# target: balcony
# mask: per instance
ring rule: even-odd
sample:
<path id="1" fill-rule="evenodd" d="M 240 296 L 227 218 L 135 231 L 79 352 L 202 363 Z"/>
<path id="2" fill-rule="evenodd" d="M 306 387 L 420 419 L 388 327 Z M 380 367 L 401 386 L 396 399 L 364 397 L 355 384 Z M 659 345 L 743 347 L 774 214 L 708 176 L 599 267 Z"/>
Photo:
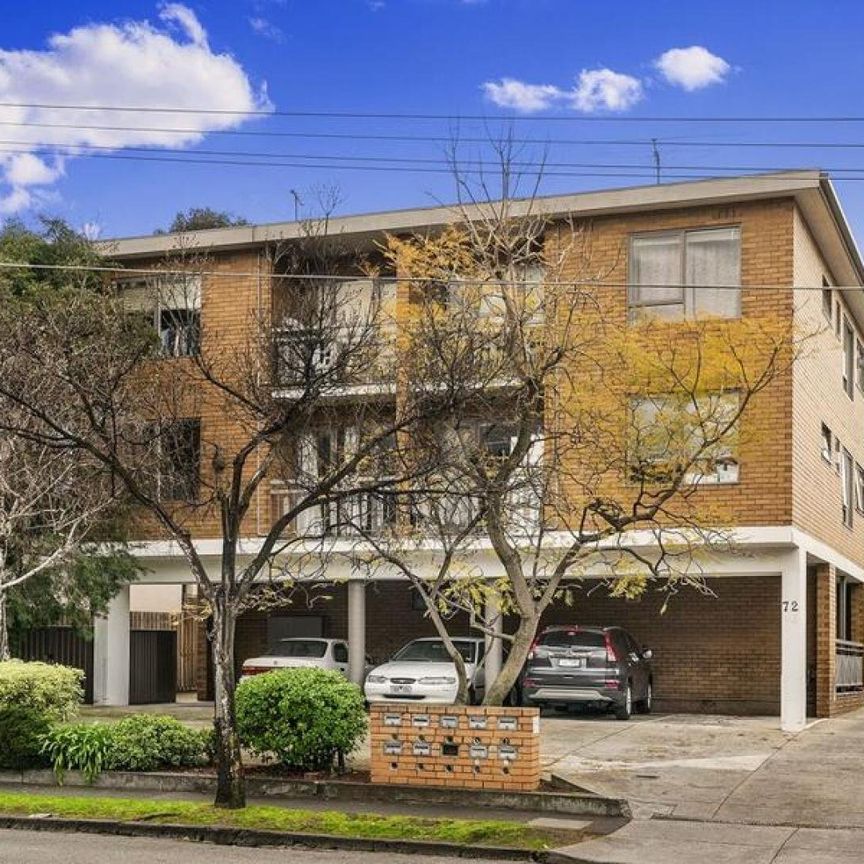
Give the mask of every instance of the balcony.
<path id="1" fill-rule="evenodd" d="M 395 340 L 383 331 L 377 339 L 360 345 L 357 334 L 335 328 L 331 330 L 315 330 L 305 329 L 298 325 L 281 327 L 275 338 L 273 367 L 274 395 L 284 398 L 298 398 L 308 388 L 318 386 L 330 397 L 390 395 L 395 394 Z"/>
<path id="2" fill-rule="evenodd" d="M 864 644 L 838 639 L 835 645 L 835 692 L 839 695 L 864 691 Z"/>
<path id="3" fill-rule="evenodd" d="M 302 512 L 286 528 L 285 535 L 313 539 L 327 537 L 361 537 L 367 534 L 381 533 L 396 522 L 396 492 L 384 489 L 347 495 L 339 499 L 316 505 Z M 273 480 L 270 485 L 270 516 L 272 524 L 287 513 L 301 501 L 306 492 L 283 481 Z M 373 481 L 359 478 L 352 485 L 359 486 L 367 482 L 371 485 Z"/>

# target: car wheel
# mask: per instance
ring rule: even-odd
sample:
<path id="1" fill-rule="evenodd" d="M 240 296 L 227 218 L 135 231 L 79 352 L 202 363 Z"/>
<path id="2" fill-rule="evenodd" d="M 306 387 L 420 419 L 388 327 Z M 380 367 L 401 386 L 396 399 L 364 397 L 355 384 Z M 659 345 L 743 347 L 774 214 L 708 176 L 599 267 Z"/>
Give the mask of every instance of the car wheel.
<path id="1" fill-rule="evenodd" d="M 647 687 L 644 699 L 641 702 L 639 708 L 640 713 L 646 714 L 650 714 L 653 708 L 653 682 L 649 680 L 647 684 Z"/>
<path id="2" fill-rule="evenodd" d="M 631 682 L 627 681 L 625 688 L 623 702 L 615 707 L 615 713 L 616 719 L 624 721 L 629 720 L 632 714 L 633 710 L 632 689 Z"/>

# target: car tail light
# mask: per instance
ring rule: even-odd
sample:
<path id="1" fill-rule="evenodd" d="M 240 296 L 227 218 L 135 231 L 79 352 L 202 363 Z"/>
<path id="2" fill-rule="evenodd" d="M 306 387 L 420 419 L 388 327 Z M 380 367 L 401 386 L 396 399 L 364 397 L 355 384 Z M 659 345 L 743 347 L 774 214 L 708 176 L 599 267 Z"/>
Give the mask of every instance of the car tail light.
<path id="1" fill-rule="evenodd" d="M 604 685 L 605 689 L 620 689 L 620 683 L 617 679 L 615 680 L 608 680 L 604 681 Z"/>
<path id="2" fill-rule="evenodd" d="M 537 650 L 539 643 L 539 637 L 534 639 L 529 650 L 527 657 L 528 660 L 532 660 L 535 659 Z"/>
<path id="3" fill-rule="evenodd" d="M 618 663 L 620 659 L 618 656 L 611 639 L 610 633 L 608 631 L 604 634 L 605 636 L 606 658 L 609 665 Z"/>
<path id="4" fill-rule="evenodd" d="M 241 670 L 241 674 L 249 676 L 250 675 L 256 675 L 265 673 L 272 670 L 267 667 L 253 666 L 248 666 L 244 665 Z"/>

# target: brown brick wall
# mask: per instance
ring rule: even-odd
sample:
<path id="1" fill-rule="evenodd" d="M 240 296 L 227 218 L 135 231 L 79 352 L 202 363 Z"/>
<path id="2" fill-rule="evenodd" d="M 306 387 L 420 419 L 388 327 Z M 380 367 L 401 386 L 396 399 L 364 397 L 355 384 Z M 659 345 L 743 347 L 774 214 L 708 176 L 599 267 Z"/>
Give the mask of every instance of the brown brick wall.
<path id="1" fill-rule="evenodd" d="M 654 689 L 657 710 L 745 714 L 775 714 L 779 712 L 780 686 L 780 576 L 708 579 L 707 585 L 715 596 L 703 595 L 687 588 L 671 599 L 666 612 L 661 614 L 663 598 L 650 592 L 637 602 L 607 597 L 598 588 L 589 598 L 584 590 L 575 590 L 572 605 L 557 604 L 544 615 L 543 624 L 617 625 L 627 630 L 641 643 L 653 649 Z"/>
<path id="2" fill-rule="evenodd" d="M 373 705 L 370 712 L 370 762 L 372 783 L 436 786 L 513 791 L 535 791 L 540 783 L 539 714 L 537 708 L 487 708 L 476 706 L 444 706 L 396 703 L 384 705 Z"/>
<path id="3" fill-rule="evenodd" d="M 594 288 L 604 319 L 620 327 L 626 326 L 629 241 L 632 234 L 664 230 L 735 226 L 741 230 L 741 252 L 742 316 L 792 321 L 792 298 L 788 287 L 793 281 L 793 204 L 790 198 L 742 203 L 734 206 L 687 208 L 595 218 L 583 226 L 585 238 L 562 276 L 567 281 L 582 281 L 591 276 L 610 285 Z M 742 424 L 739 452 L 740 479 L 738 483 L 702 487 L 689 499 L 698 512 L 716 511 L 731 525 L 790 525 L 792 516 L 791 406 L 792 376 L 784 375 L 754 399 Z M 765 290 L 765 285 L 778 285 L 777 289 Z"/>
<path id="4" fill-rule="evenodd" d="M 821 456 L 821 423 L 825 423 L 850 453 L 858 465 L 864 465 L 864 395 L 855 383 L 851 400 L 842 387 L 843 359 L 842 340 L 835 335 L 834 323 L 838 308 L 847 315 L 848 308 L 841 292 L 834 292 L 831 323 L 827 321 L 822 311 L 822 298 L 819 291 L 798 291 L 795 296 L 795 321 L 800 333 L 808 337 L 806 348 L 795 369 L 793 392 L 793 518 L 796 525 L 858 563 L 864 563 L 864 513 L 855 510 L 851 529 L 843 524 L 841 512 L 841 481 L 835 466 L 826 462 Z M 821 256 L 802 216 L 795 212 L 795 285 L 820 286 L 823 276 L 833 283 L 833 277 Z M 864 337 L 864 332 L 859 328 L 859 338 Z"/>

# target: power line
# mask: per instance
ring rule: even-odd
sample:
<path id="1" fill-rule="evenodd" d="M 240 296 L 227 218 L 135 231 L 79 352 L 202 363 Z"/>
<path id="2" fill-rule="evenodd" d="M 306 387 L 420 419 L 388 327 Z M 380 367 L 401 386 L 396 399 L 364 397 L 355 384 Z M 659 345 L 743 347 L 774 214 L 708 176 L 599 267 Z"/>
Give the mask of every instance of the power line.
<path id="1" fill-rule="evenodd" d="M 342 157 L 310 156 L 301 158 L 316 159 L 333 159 L 333 162 L 256 161 L 238 158 L 198 158 L 193 155 L 158 156 L 159 148 L 154 148 L 157 152 L 151 155 L 124 152 L 96 153 L 71 152 L 65 155 L 76 158 L 167 163 L 181 165 L 224 165 L 251 168 L 298 168 L 330 170 L 374 171 L 388 173 L 453 174 L 453 167 L 439 168 L 425 165 L 367 164 L 339 164 L 338 159 L 361 159 L 365 157 Z M 643 165 L 633 165 L 631 170 L 625 170 L 625 166 L 605 165 L 598 163 L 571 163 L 610 170 L 549 170 L 539 161 L 534 168 L 523 171 L 527 174 L 535 174 L 547 177 L 600 177 L 630 179 L 655 178 L 655 171 Z M 664 170 L 664 177 L 682 180 L 729 179 L 727 175 L 710 172 L 743 171 L 739 168 L 690 166 L 678 168 L 677 172 Z M 787 174 L 806 173 L 816 169 L 786 168 L 771 171 L 762 167 L 752 167 L 752 173 L 742 175 L 751 180 L 774 181 L 778 172 Z M 23 154 L 27 153 L 43 156 L 58 156 L 55 148 L 0 147 L 0 153 Z M 490 163 L 476 162 L 477 168 L 464 168 L 465 173 L 476 173 L 489 169 Z M 864 173 L 834 178 L 839 181 L 852 180 L 864 180 Z M 858 168 L 841 168 L 837 171 L 864 171 Z M 380 157 L 385 162 L 399 161 Z M 459 163 L 460 170 L 469 163 Z M 430 160 L 403 160 L 421 162 Z"/>
<path id="2" fill-rule="evenodd" d="M 210 108 L 191 107 L 73 104 L 14 102 L 0 102 L 0 107 L 46 110 L 65 110 L 137 113 L 192 114 L 224 116 L 302 117 L 340 119 L 379 119 L 517 122 L 538 121 L 592 122 L 733 123 L 864 123 L 864 116 L 852 115 L 800 116 L 768 116 L 738 115 L 709 117 L 690 115 L 679 116 L 659 115 L 654 116 L 610 115 L 553 115 L 543 114 L 521 115 L 455 114 L 402 112 L 322 111 Z"/>
<path id="3" fill-rule="evenodd" d="M 367 279 L 378 283 L 389 284 L 407 283 L 426 284 L 438 281 L 445 281 L 449 284 L 516 286 L 531 284 L 530 280 L 469 279 L 456 277 L 437 280 L 421 277 L 397 276 L 373 277 L 312 274 L 248 272 L 230 272 L 192 268 L 141 268 L 104 265 L 70 264 L 52 264 L 10 261 L 0 261 L 0 270 L 29 269 L 40 271 L 85 272 L 110 273 L 117 277 L 146 275 L 155 277 L 176 276 L 209 276 L 227 278 L 268 278 L 295 281 L 355 282 Z M 638 283 L 639 288 L 702 288 L 714 290 L 778 290 L 823 292 L 827 287 L 823 285 L 791 285 L 778 283 L 697 285 L 690 283 Z M 561 281 L 553 280 L 547 284 L 563 287 L 607 288 L 630 288 L 635 284 L 630 282 L 586 279 L 577 281 Z M 847 286 L 828 286 L 830 290 L 843 291 L 864 291 L 864 285 Z"/>
<path id="4" fill-rule="evenodd" d="M 403 142 L 459 144 L 490 144 L 489 137 L 444 136 L 350 132 L 308 132 L 277 130 L 230 130 L 224 129 L 204 130 L 188 127 L 140 126 L 0 120 L 1 127 L 59 129 L 82 131 L 135 132 L 163 134 L 202 135 L 277 138 L 364 140 Z M 860 149 L 864 148 L 864 142 L 748 141 L 708 141 L 667 138 L 656 138 L 657 142 L 665 147 L 732 148 Z M 652 138 L 609 139 L 549 138 L 514 138 L 508 140 L 515 144 L 597 146 L 631 146 L 644 147 L 651 144 Z"/>
<path id="5" fill-rule="evenodd" d="M 262 159 L 286 159 L 443 165 L 453 165 L 452 160 L 441 158 L 385 156 L 376 155 L 356 156 L 348 154 L 324 154 L 292 153 L 264 151 L 195 149 L 142 145 L 125 146 L 88 144 L 84 145 L 0 139 L 0 145 L 12 145 L 22 148 L 22 152 L 50 153 L 62 149 L 70 150 L 69 156 L 83 156 L 94 155 L 84 151 L 133 152 L 205 155 Z M 542 160 L 511 160 L 508 165 L 518 168 L 570 168 L 593 169 L 648 170 L 649 166 L 639 163 L 611 163 L 551 161 Z M 664 164 L 663 169 L 687 171 L 764 172 L 785 172 L 801 170 L 800 166 L 722 165 L 688 165 Z M 660 158 L 656 139 L 652 139 L 653 169 L 659 181 Z M 864 168 L 844 167 L 831 168 L 820 166 L 821 170 L 832 172 L 864 173 Z M 457 166 L 478 165 L 487 166 L 490 162 L 480 159 L 455 160 Z"/>

